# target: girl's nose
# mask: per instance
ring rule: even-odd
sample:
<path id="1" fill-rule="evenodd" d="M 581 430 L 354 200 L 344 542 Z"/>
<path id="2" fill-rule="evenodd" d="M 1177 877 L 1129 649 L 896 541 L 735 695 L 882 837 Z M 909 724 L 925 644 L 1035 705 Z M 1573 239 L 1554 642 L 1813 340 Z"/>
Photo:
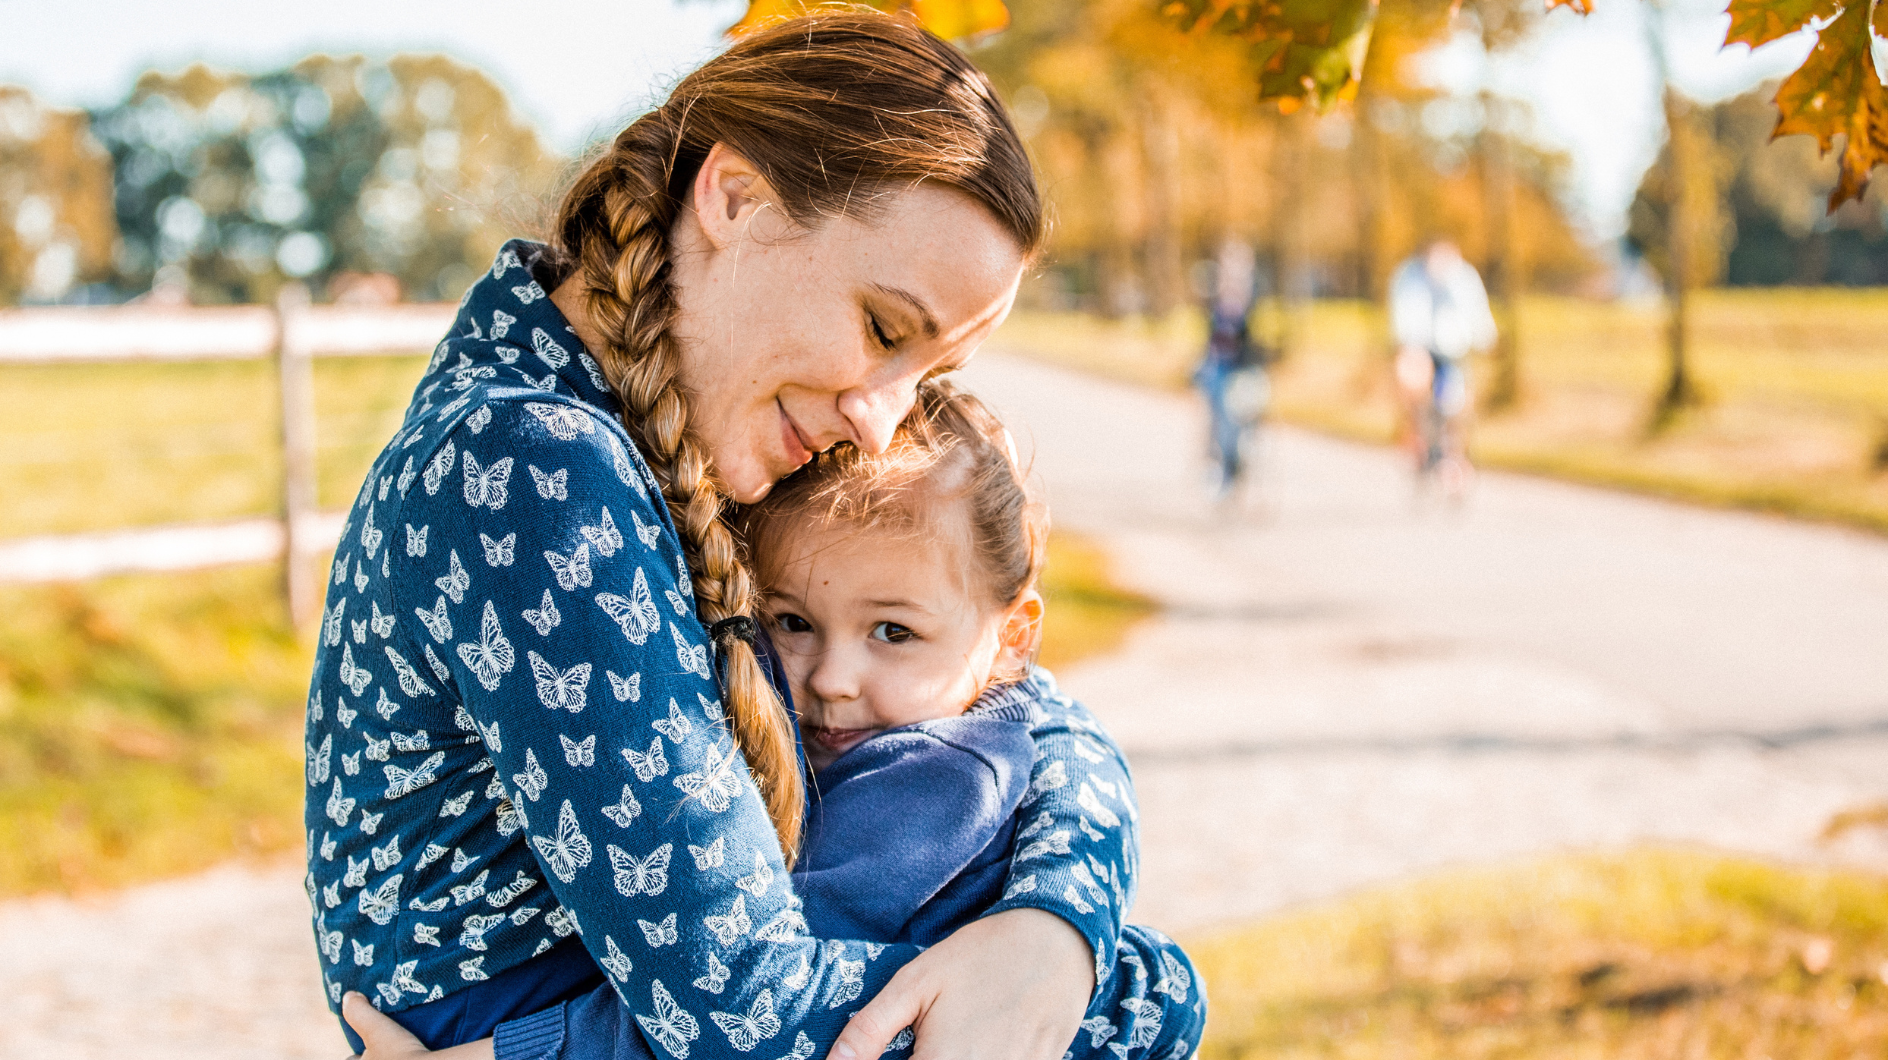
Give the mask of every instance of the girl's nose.
<path id="1" fill-rule="evenodd" d="M 858 669 L 841 650 L 828 650 L 819 659 L 809 676 L 808 683 L 809 690 L 823 703 L 836 703 L 856 699 L 859 694 Z"/>

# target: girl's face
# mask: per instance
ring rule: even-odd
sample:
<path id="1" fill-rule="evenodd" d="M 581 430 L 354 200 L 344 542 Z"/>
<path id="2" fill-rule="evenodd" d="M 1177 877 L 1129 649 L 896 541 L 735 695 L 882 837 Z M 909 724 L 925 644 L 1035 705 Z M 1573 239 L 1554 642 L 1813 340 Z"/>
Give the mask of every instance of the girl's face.
<path id="1" fill-rule="evenodd" d="M 914 402 L 916 387 L 925 376 L 962 367 L 1010 309 L 1025 262 L 1015 242 L 990 212 L 963 193 L 923 184 L 898 193 L 866 222 L 840 215 L 810 231 L 795 224 L 771 201 L 773 194 L 747 161 L 718 145 L 710 154 L 693 186 L 694 206 L 676 224 L 673 274 L 681 314 L 672 332 L 682 349 L 681 384 L 690 392 L 690 425 L 710 451 L 716 476 L 737 502 L 753 503 L 817 452 L 847 441 L 868 452 L 880 452 Z"/>
<path id="2" fill-rule="evenodd" d="M 961 546 L 929 536 L 884 535 L 840 525 L 783 532 L 776 562 L 763 563 L 763 608 L 791 686 L 809 761 L 817 771 L 878 731 L 963 713 L 995 675 L 1023 669 L 1032 651 L 1043 605 L 1033 589 L 1011 605 L 991 605 Z"/>

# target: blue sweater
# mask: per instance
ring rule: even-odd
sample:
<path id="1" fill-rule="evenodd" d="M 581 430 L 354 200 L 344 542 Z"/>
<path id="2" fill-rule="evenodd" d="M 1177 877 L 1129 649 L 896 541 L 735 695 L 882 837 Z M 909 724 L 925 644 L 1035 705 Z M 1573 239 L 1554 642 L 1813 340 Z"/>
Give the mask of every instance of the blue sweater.
<path id="1" fill-rule="evenodd" d="M 711 655 L 668 510 L 597 368 L 547 294 L 557 278 L 542 271 L 537 245 L 513 241 L 467 294 L 451 333 L 437 348 L 402 424 L 373 466 L 349 515 L 334 562 L 306 715 L 308 887 L 327 997 L 361 989 L 386 1012 L 445 998 L 577 937 L 662 1055 L 735 1056 L 755 1026 L 826 1050 L 850 1014 L 918 950 L 821 938 L 809 931 L 764 807 L 726 730 Z M 989 911 L 1028 906 L 1063 915 L 1092 943 L 1102 983 L 1113 977 L 1132 867 L 1124 770 L 1096 744 L 1092 718 L 1071 703 L 1032 732 L 1042 835 L 1012 858 L 1006 895 Z M 1103 867 L 1107 901 L 1081 897 Z"/>

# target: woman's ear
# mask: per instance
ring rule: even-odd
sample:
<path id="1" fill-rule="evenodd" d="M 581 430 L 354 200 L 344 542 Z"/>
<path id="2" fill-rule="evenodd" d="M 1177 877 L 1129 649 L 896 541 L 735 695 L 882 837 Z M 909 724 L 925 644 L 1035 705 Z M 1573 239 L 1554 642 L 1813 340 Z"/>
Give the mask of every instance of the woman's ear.
<path id="1" fill-rule="evenodd" d="M 1007 611 L 1000 635 L 1000 647 L 994 668 L 997 673 L 1026 674 L 1035 657 L 1040 641 L 1044 603 L 1039 592 L 1032 588 L 1023 593 Z"/>
<path id="2" fill-rule="evenodd" d="M 755 217 L 773 203 L 772 189 L 754 165 L 726 144 L 716 143 L 705 158 L 693 182 L 692 189 L 694 223 L 710 247 L 719 251 L 734 245 L 750 235 L 748 230 Z"/>

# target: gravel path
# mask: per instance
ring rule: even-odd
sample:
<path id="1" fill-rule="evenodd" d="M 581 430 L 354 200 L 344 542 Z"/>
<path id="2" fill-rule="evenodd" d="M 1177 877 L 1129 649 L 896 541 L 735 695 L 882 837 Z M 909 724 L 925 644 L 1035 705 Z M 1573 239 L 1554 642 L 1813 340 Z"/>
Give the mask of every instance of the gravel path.
<path id="1" fill-rule="evenodd" d="M 1462 512 L 1414 512 L 1400 462 L 1386 452 L 1282 430 L 1267 439 L 1262 503 L 1239 520 L 1215 515 L 1198 489 L 1196 413 L 1189 402 L 990 354 L 970 372 L 970 384 L 1002 406 L 1047 484 L 1058 523 L 1104 540 L 1118 558 L 1119 575 L 1167 606 L 1117 654 L 1060 675 L 1101 714 L 1131 753 L 1142 799 L 1145 855 L 1138 919 L 1184 932 L 1448 865 L 1652 840 L 1690 842 L 1802 860 L 1837 859 L 1888 867 L 1888 848 L 1865 836 L 1825 849 L 1814 838 L 1831 813 L 1888 795 L 1888 542 L 1850 532 L 1690 508 L 1537 480 L 1490 474 Z M 297 866 L 236 867 L 88 901 L 45 899 L 0 905 L 0 1054 L 12 1059 L 338 1057 L 346 1050 L 319 997 Z"/>

